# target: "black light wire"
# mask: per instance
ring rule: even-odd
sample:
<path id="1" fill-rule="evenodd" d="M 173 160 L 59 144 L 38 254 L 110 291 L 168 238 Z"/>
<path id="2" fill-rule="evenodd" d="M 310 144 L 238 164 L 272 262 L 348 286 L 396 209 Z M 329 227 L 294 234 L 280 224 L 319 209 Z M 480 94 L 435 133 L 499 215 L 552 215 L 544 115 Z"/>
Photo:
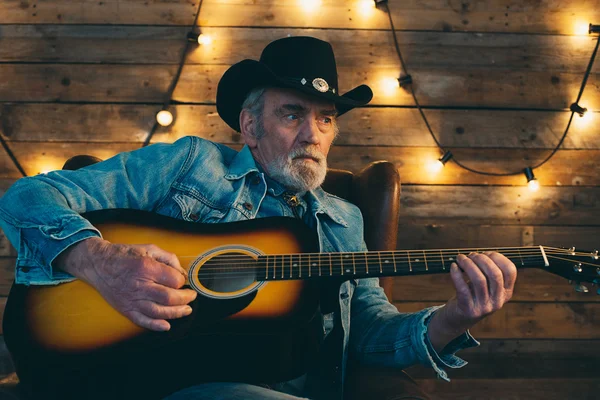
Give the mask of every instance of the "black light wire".
<path id="1" fill-rule="evenodd" d="M 178 69 L 172 81 L 168 91 L 165 96 L 162 110 L 167 110 L 172 101 L 172 96 L 175 89 L 177 85 L 179 79 L 190 47 L 192 42 L 189 39 L 189 34 L 186 38 L 186 44 L 182 52 Z M 142 146 L 143 147 L 148 146 L 159 125 L 159 124 L 155 117 L 155 122 Z M 193 32 L 197 24 L 198 19 L 200 12 L 202 6 L 203 0 L 199 0 L 198 6 L 194 21 L 192 25 L 191 31 Z"/>
<path id="2" fill-rule="evenodd" d="M 172 95 L 180 77 L 191 42 L 186 39 L 186 44 L 182 52 L 181 59 L 178 69 L 175 76 L 165 97 L 165 100 L 163 104 L 163 110 L 166 110 L 171 103 Z M 16 167 L 22 175 L 23 177 L 27 177 L 27 175 L 6 141 L 2 135 L 0 135 L 0 142 L 8 155 L 11 159 Z M 145 147 L 149 144 L 159 124 L 155 118 L 155 122 L 142 146 Z M 204 0 L 199 0 L 198 7 L 192 27 L 192 32 L 193 32 L 197 24 L 198 19 L 203 1 Z"/>
<path id="3" fill-rule="evenodd" d="M 430 134 L 439 148 L 445 153 L 445 149 L 440 143 L 433 132 L 427 119 L 417 99 L 412 83 L 412 78 L 409 74 L 402 56 L 398 43 L 391 13 L 386 0 L 382 1 L 376 1 L 376 7 L 380 4 L 384 6 L 389 18 L 396 51 L 400 61 L 404 75 L 398 79 L 401 86 L 408 85 L 415 103 Z M 511 176 L 524 174 L 522 168 L 518 172 L 500 173 L 495 173 L 477 170 L 460 163 L 453 155 L 452 159 L 458 166 L 464 169 L 477 174 L 492 176 Z M 581 85 L 578 97 L 574 104 L 577 104 L 581 98 L 600 44 L 600 40 L 596 38 L 597 43 L 591 57 Z M 563 135 L 557 145 L 545 160 L 530 168 L 534 169 L 541 166 L 551 159 L 561 146 L 568 133 L 575 111 L 572 111 L 567 125 Z"/>

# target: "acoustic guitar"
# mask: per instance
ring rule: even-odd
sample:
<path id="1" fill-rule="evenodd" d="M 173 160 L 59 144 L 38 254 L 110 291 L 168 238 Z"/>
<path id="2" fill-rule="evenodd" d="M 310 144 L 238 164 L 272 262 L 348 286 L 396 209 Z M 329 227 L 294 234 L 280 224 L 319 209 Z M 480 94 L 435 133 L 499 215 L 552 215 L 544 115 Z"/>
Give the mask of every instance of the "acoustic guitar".
<path id="1" fill-rule="evenodd" d="M 319 287 L 359 278 L 447 273 L 459 253 L 466 254 L 472 251 L 497 251 L 505 255 L 519 268 L 539 268 L 577 282 L 579 290 L 584 290 L 583 282 L 600 283 L 600 264 L 598 252 L 586 252 L 543 246 L 359 252 L 343 253 L 319 253 L 317 239 L 301 221 L 289 218 L 268 218 L 224 224 L 198 224 L 134 210 L 95 211 L 85 215 L 109 242 L 127 244 L 154 244 L 177 255 L 182 267 L 187 270 L 187 286 L 199 292 L 190 316 L 174 321 L 170 332 L 150 332 L 136 325 L 112 308 L 93 287 L 79 280 L 54 286 L 31 286 L 13 285 L 3 323 L 6 340 L 22 380 L 57 382 L 62 377 L 80 376 L 93 368 L 140 358 L 140 354 L 170 357 L 178 353 L 184 357 L 211 357 L 203 369 L 194 363 L 197 373 L 181 381 L 220 379 L 218 375 L 235 376 L 233 364 L 240 366 L 238 375 L 250 372 L 251 376 L 240 379 L 251 381 L 281 380 L 300 374 L 305 366 L 294 359 L 298 354 L 282 354 L 295 347 L 301 357 L 310 358 L 302 346 L 312 342 L 302 328 L 314 321 L 319 301 Z M 237 356 L 249 348 L 259 353 L 257 361 L 252 355 Z M 222 356 L 231 359 L 217 367 L 213 360 Z M 288 371 L 282 367 L 286 362 L 298 367 Z M 239 363 L 240 358 L 253 360 L 249 364 Z M 153 356 L 141 363 L 153 363 Z M 264 355 L 271 348 L 273 355 Z"/>

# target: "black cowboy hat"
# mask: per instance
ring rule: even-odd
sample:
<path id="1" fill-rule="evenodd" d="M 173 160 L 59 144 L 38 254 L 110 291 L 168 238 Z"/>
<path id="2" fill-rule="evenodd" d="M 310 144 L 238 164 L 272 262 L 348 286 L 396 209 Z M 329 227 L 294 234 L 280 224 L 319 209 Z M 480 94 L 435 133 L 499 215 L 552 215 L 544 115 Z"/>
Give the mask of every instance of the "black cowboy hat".
<path id="1" fill-rule="evenodd" d="M 258 87 L 275 87 L 290 88 L 334 102 L 339 116 L 356 107 L 367 104 L 372 98 L 373 94 L 371 89 L 366 85 L 361 85 L 340 96 L 338 87 L 336 63 L 331 45 L 327 42 L 311 37 L 287 37 L 271 42 L 263 51 L 259 61 L 247 59 L 233 65 L 223 75 L 218 85 L 216 100 L 217 110 L 222 119 L 234 130 L 240 131 L 239 120 L 242 104 L 251 90 Z"/>

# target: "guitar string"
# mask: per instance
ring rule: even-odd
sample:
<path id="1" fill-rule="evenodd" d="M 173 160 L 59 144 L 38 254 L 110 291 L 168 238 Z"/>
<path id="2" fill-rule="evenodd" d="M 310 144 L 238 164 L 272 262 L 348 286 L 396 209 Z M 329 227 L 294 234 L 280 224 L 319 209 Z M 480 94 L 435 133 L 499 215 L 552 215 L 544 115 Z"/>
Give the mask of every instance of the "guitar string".
<path id="1" fill-rule="evenodd" d="M 209 270 L 200 274 L 203 278 L 208 278 L 215 277 L 220 279 L 225 278 L 230 278 L 233 276 L 248 276 L 252 273 L 261 272 L 265 271 L 265 277 L 273 279 L 290 277 L 294 276 L 294 268 L 300 277 L 300 268 L 306 269 L 307 265 L 303 265 L 294 267 L 289 265 L 279 265 L 274 268 L 272 267 L 268 270 L 263 266 L 258 266 L 249 264 L 244 266 L 225 268 L 220 268 L 216 273 Z M 359 271 L 359 273 L 353 272 L 354 265 L 343 266 L 341 265 L 333 265 L 309 266 L 315 270 L 311 275 L 317 276 L 330 275 L 335 271 L 335 275 L 343 276 L 342 268 L 350 275 L 363 275 L 369 273 L 365 270 Z M 394 273 L 410 271 L 408 272 L 421 273 L 426 272 L 426 270 L 420 269 L 414 269 L 405 265 L 394 268 Z M 427 272 L 447 272 L 450 268 L 440 267 L 436 265 L 431 267 Z M 392 271 L 392 265 L 388 264 L 385 268 L 385 274 L 390 274 Z M 364 268 L 367 264 L 362 262 L 357 264 L 359 268 Z M 377 276 L 377 268 L 373 268 L 373 274 Z M 585 279 L 585 273 L 581 273 L 580 277 Z M 593 274 L 594 278 L 598 278 L 597 275 Z M 587 264 L 593 267 L 595 265 Z M 286 275 L 289 271 L 290 275 Z"/>
<path id="2" fill-rule="evenodd" d="M 293 257 L 304 262 L 309 258 L 326 262 L 328 261 L 323 259 L 329 258 L 337 260 L 352 259 L 360 261 L 366 259 L 370 261 L 376 261 L 382 258 L 389 258 L 392 263 L 394 260 L 404 262 L 455 261 L 454 253 L 445 255 L 435 254 L 427 256 L 422 256 L 422 254 L 408 255 L 404 253 L 398 254 L 391 251 L 384 251 L 380 252 L 364 252 L 342 253 L 300 253 L 278 254 L 268 254 L 254 255 L 261 259 L 289 258 Z M 228 264 L 239 262 L 247 262 L 249 258 L 254 259 L 253 255 L 247 255 L 239 252 L 234 255 L 230 254 L 225 254 L 217 255 L 210 259 L 215 263 Z M 511 253 L 507 252 L 501 253 L 509 258 L 543 258 L 542 252 L 521 252 Z M 574 256 L 569 252 L 545 252 L 546 256 L 567 255 Z M 198 255 L 196 256 L 177 256 L 182 259 L 192 258 L 196 259 L 202 257 Z M 596 258 L 593 254 L 581 253 L 579 256 Z M 457 255 L 462 253 L 456 253 Z"/>

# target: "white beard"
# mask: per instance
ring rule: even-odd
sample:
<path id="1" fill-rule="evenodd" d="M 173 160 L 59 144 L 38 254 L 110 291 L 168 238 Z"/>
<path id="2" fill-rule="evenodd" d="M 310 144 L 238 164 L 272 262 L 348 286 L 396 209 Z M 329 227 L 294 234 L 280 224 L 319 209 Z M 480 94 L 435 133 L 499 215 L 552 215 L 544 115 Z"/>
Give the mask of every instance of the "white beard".
<path id="1" fill-rule="evenodd" d="M 266 171 L 270 177 L 277 181 L 290 190 L 300 193 L 315 189 L 321 185 L 325 178 L 327 170 L 327 162 L 325 157 L 315 147 L 293 149 L 289 154 L 280 156 L 268 163 L 265 167 Z M 315 160 L 303 160 L 300 156 L 309 156 Z"/>

